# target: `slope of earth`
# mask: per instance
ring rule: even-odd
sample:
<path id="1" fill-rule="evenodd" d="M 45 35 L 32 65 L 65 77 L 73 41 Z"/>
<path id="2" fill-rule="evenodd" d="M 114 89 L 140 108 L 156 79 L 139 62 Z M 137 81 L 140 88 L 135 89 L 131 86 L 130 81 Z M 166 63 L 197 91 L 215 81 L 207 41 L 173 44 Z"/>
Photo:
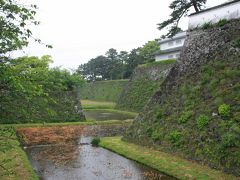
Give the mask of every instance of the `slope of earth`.
<path id="1" fill-rule="evenodd" d="M 219 169 L 225 172 L 240 176 L 240 20 L 234 20 L 222 25 L 215 25 L 208 29 L 198 29 L 190 32 L 184 46 L 179 62 L 171 70 L 164 82 L 161 84 L 160 89 L 151 99 L 141 112 L 125 135 L 124 139 L 135 143 L 152 146 L 166 152 L 177 154 L 181 156 L 207 165 L 213 168 Z"/>
<path id="2" fill-rule="evenodd" d="M 107 81 L 99 81 L 87 83 L 82 87 L 80 89 L 80 95 L 81 99 L 87 100 L 104 101 L 116 102 L 125 85 L 127 84 L 128 80 L 109 80 Z"/>
<path id="3" fill-rule="evenodd" d="M 134 71 L 132 76 L 130 80 L 123 90 L 120 96 L 117 101 L 116 108 L 119 109 L 134 111 L 140 111 L 144 106 L 147 102 L 154 94 L 159 88 L 160 85 L 163 81 L 176 61 L 174 60 L 164 60 L 166 61 L 161 61 L 142 65 L 138 66 Z"/>

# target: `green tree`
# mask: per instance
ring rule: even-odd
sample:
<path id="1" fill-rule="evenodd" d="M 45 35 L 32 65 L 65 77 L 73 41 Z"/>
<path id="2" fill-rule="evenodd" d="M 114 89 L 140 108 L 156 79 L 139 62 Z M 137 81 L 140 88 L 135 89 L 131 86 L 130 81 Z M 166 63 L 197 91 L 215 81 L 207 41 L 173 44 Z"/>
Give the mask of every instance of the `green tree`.
<path id="1" fill-rule="evenodd" d="M 69 71 L 58 68 L 49 69 L 49 65 L 52 61 L 50 56 L 44 56 L 40 58 L 36 57 L 23 57 L 11 60 L 9 63 L 0 65 L 0 75 L 0 123 L 20 123 L 39 121 L 50 121 L 54 117 L 59 120 L 64 119 L 63 115 L 64 111 L 69 113 L 64 115 L 69 116 L 70 108 L 74 106 L 68 106 L 69 110 L 60 111 L 56 111 L 56 109 L 62 109 L 62 107 L 66 107 L 61 100 L 66 92 L 72 91 L 83 82 L 82 77 L 76 73 L 70 73 Z M 70 101 L 66 103 L 70 103 Z"/>
<path id="2" fill-rule="evenodd" d="M 172 9 L 172 12 L 169 19 L 164 21 L 159 24 L 158 25 L 158 29 L 161 30 L 167 27 L 170 27 L 169 32 L 165 35 L 168 37 L 172 37 L 181 30 L 178 26 L 179 24 L 179 22 L 182 17 L 187 15 L 190 9 L 191 8 L 193 7 L 194 8 L 196 12 L 200 11 L 207 0 L 175 0 L 170 4 L 169 8 Z"/>
<path id="3" fill-rule="evenodd" d="M 128 56 L 127 62 L 126 63 L 126 67 L 124 75 L 124 78 L 129 78 L 133 72 L 133 71 L 139 64 L 143 64 L 144 62 L 144 57 L 140 55 L 139 50 L 140 52 L 140 48 L 135 49 L 131 50 L 131 51 Z"/>
<path id="4" fill-rule="evenodd" d="M 153 40 L 155 41 L 149 41 L 145 44 L 144 44 L 142 48 L 140 48 L 139 52 L 142 57 L 143 57 L 145 62 L 151 62 L 155 61 L 155 57 L 154 53 L 156 53 L 160 48 L 160 47 L 157 41 Z"/>
<path id="5" fill-rule="evenodd" d="M 102 56 L 97 56 L 97 57 L 92 59 L 86 63 L 79 66 L 77 72 L 82 75 L 83 75 L 84 78 L 89 81 L 93 81 L 101 79 L 108 79 L 110 78 L 109 73 L 109 64 L 108 59 L 104 56 L 100 55 Z"/>
<path id="6" fill-rule="evenodd" d="M 121 63 L 119 59 L 118 53 L 116 49 L 111 48 L 111 49 L 108 50 L 105 55 L 106 55 L 108 61 L 107 66 L 109 75 L 111 80 L 116 79 L 117 79 L 121 76 L 119 76 L 121 72 L 120 73 L 121 69 L 119 68 L 121 65 Z"/>
<path id="7" fill-rule="evenodd" d="M 36 13 L 37 6 L 36 5 L 32 5 L 28 6 L 20 4 L 20 2 L 12 0 L 1 0 L 0 3 L 0 9 L 1 13 L 0 20 L 0 55 L 2 56 L 6 53 L 10 51 L 20 49 L 28 44 L 28 39 L 31 37 L 32 33 L 30 29 L 28 28 L 30 24 L 38 25 L 40 23 L 34 19 L 34 17 Z"/>
<path id="8" fill-rule="evenodd" d="M 124 77 L 125 67 L 128 60 L 129 55 L 127 51 L 120 51 L 119 55 L 118 56 L 120 63 L 120 67 L 119 67 L 121 70 L 121 79 L 125 78 Z"/>

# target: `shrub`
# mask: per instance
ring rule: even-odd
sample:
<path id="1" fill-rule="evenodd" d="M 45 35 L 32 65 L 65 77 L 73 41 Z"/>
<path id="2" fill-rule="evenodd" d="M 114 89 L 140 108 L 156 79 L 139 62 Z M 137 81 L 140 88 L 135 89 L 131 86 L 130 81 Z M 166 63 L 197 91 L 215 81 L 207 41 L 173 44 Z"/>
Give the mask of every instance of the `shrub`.
<path id="1" fill-rule="evenodd" d="M 162 111 L 158 111 L 160 112 L 157 112 L 156 118 L 159 119 L 161 119 L 163 115 Z"/>
<path id="2" fill-rule="evenodd" d="M 228 23 L 228 20 L 226 19 L 222 19 L 218 21 L 217 26 L 221 27 Z"/>
<path id="3" fill-rule="evenodd" d="M 236 112 L 234 115 L 234 116 L 233 120 L 237 122 L 240 122 L 240 112 Z"/>
<path id="4" fill-rule="evenodd" d="M 200 130 L 204 128 L 209 122 L 209 118 L 205 115 L 200 115 L 197 119 L 197 126 Z"/>
<path id="5" fill-rule="evenodd" d="M 219 106 L 218 111 L 219 115 L 223 116 L 224 117 L 229 117 L 230 115 L 230 106 L 226 104 L 223 104 Z"/>
<path id="6" fill-rule="evenodd" d="M 152 135 L 151 136 L 151 137 L 153 141 L 157 141 L 160 140 L 161 135 L 157 130 L 153 131 Z"/>
<path id="7" fill-rule="evenodd" d="M 193 114 L 193 111 L 186 111 L 185 113 L 184 111 L 178 120 L 178 122 L 179 124 L 186 123 L 190 118 Z"/>
<path id="8" fill-rule="evenodd" d="M 182 133 L 178 131 L 175 130 L 173 131 L 169 134 L 169 139 L 172 144 L 174 144 L 178 145 L 179 144 L 182 137 Z"/>
<path id="9" fill-rule="evenodd" d="M 94 137 L 91 142 L 92 146 L 96 146 L 95 147 L 99 146 L 100 140 L 100 138 L 98 137 Z"/>
<path id="10" fill-rule="evenodd" d="M 147 133 L 148 137 L 152 137 L 151 136 L 153 132 L 153 129 L 150 127 L 148 127 L 146 131 L 146 135 Z"/>
<path id="11" fill-rule="evenodd" d="M 223 145 L 225 148 L 230 147 L 234 147 L 235 146 L 235 142 L 238 140 L 235 134 L 225 134 L 222 139 L 223 143 Z"/>
<path id="12" fill-rule="evenodd" d="M 207 22 L 209 23 L 205 23 L 202 25 L 202 29 L 206 30 L 207 29 L 214 27 L 213 26 L 211 22 Z"/>
<path id="13" fill-rule="evenodd" d="M 240 48 L 240 38 L 239 38 L 235 40 L 233 46 L 235 48 Z"/>

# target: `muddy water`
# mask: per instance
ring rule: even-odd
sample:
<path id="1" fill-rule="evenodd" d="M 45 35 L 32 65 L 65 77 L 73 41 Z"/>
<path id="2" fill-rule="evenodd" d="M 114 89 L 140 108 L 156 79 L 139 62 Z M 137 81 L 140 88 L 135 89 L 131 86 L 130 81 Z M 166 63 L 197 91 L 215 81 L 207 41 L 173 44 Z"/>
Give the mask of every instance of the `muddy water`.
<path id="1" fill-rule="evenodd" d="M 102 121 L 100 120 L 119 120 L 134 119 L 135 116 L 127 114 L 125 114 L 118 112 L 114 112 L 106 110 L 87 110 L 89 111 L 85 111 L 84 113 L 86 117 L 86 119 L 90 119 Z"/>
<path id="2" fill-rule="evenodd" d="M 127 179 L 131 180 L 154 179 L 158 179 L 169 180 L 173 179 L 154 170 L 118 155 L 105 149 L 98 147 L 93 147 L 90 145 L 91 137 L 82 137 L 73 144 L 70 144 L 66 146 L 54 145 L 56 146 L 36 146 L 28 147 L 26 150 L 33 167 L 41 179 L 56 180 L 70 180 L 74 179 L 85 180 L 120 180 Z"/>

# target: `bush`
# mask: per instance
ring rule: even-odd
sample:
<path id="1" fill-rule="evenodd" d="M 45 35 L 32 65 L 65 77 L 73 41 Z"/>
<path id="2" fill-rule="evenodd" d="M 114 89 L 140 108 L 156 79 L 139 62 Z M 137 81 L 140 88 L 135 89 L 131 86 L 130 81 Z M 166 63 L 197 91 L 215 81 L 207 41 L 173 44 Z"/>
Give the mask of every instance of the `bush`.
<path id="1" fill-rule="evenodd" d="M 211 22 L 207 22 L 209 23 L 205 23 L 202 25 L 202 29 L 206 30 L 207 29 L 214 27 L 213 26 Z"/>
<path id="2" fill-rule="evenodd" d="M 161 135 L 156 129 L 155 132 L 154 130 L 151 136 L 151 137 L 154 142 L 160 140 Z"/>
<path id="3" fill-rule="evenodd" d="M 225 148 L 230 147 L 234 147 L 235 146 L 235 142 L 238 141 L 238 137 L 237 139 L 236 135 L 232 134 L 225 134 L 222 139 L 223 141 L 223 145 Z"/>
<path id="4" fill-rule="evenodd" d="M 163 115 L 162 111 L 158 111 L 160 112 L 157 112 L 156 118 L 159 119 L 160 119 L 164 116 Z"/>
<path id="5" fill-rule="evenodd" d="M 230 115 L 230 105 L 224 104 L 223 104 L 219 106 L 218 111 L 219 115 L 220 115 L 224 117 L 229 117 Z"/>
<path id="6" fill-rule="evenodd" d="M 152 137 L 151 136 L 153 132 L 153 129 L 150 127 L 149 126 L 146 130 L 146 135 L 147 133 L 148 137 Z"/>
<path id="7" fill-rule="evenodd" d="M 218 21 L 217 26 L 221 27 L 228 23 L 228 20 L 226 19 L 222 19 Z"/>
<path id="8" fill-rule="evenodd" d="M 197 126 L 201 131 L 209 122 L 209 118 L 205 115 L 200 115 L 197 119 Z"/>
<path id="9" fill-rule="evenodd" d="M 99 146 L 100 140 L 100 138 L 98 137 L 94 137 L 91 142 L 92 146 L 96 146 L 95 147 Z"/>
<path id="10" fill-rule="evenodd" d="M 239 38 L 235 40 L 233 46 L 235 48 L 240 48 L 240 38 Z"/>
<path id="11" fill-rule="evenodd" d="M 184 111 L 178 120 L 178 122 L 179 124 L 186 123 L 190 118 L 193 114 L 193 111 L 186 111 L 185 113 Z"/>
<path id="12" fill-rule="evenodd" d="M 175 130 L 173 131 L 169 134 L 169 139 L 172 144 L 174 144 L 178 145 L 179 144 L 182 137 L 182 133 L 178 131 Z"/>

